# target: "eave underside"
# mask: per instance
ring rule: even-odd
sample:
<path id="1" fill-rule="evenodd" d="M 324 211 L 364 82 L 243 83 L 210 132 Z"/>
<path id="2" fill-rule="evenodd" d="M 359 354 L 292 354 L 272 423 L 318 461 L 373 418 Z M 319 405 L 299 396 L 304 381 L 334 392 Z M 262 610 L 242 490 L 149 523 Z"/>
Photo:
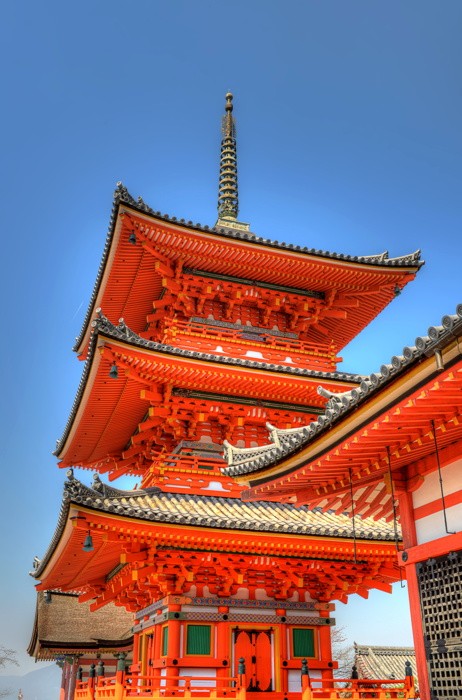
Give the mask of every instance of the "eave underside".
<path id="1" fill-rule="evenodd" d="M 462 363 L 459 353 L 443 371 L 436 371 L 433 357 L 426 362 L 431 374 L 422 379 L 423 367 L 420 373 L 416 373 L 414 385 L 410 390 L 402 380 L 403 393 L 386 407 L 380 407 L 380 394 L 364 410 L 364 417 L 359 426 L 349 431 L 347 435 L 332 440 L 329 447 L 322 447 L 322 438 L 306 449 L 306 458 L 301 451 L 299 456 L 290 457 L 267 473 L 256 474 L 249 481 L 251 488 L 242 494 L 245 499 L 275 498 L 339 512 L 354 512 L 359 516 L 392 519 L 397 511 L 396 494 L 408 484 L 416 483 L 418 478 L 437 468 L 438 460 L 443 465 L 455 459 L 459 452 L 462 435 Z M 348 425 L 349 415 L 336 429 L 340 432 L 343 424 Z M 351 488 L 354 494 L 352 503 Z"/>
<path id="2" fill-rule="evenodd" d="M 90 323 L 97 307 L 102 307 L 110 320 L 115 324 L 122 316 L 131 328 L 141 333 L 152 301 L 158 298 L 162 289 L 161 275 L 157 266 L 165 262 L 176 267 L 201 270 L 214 275 L 223 274 L 268 283 L 335 294 L 334 307 L 348 312 L 348 322 L 339 323 L 337 317 L 326 322 L 325 335 L 341 349 L 367 325 L 393 299 L 396 287 L 401 289 L 413 279 L 421 264 L 417 254 L 390 260 L 385 255 L 354 258 L 320 251 L 298 251 L 295 247 L 275 245 L 262 239 L 245 240 L 166 221 L 124 203 L 115 206 L 107 243 L 93 295 L 82 332 L 77 340 L 76 349 L 82 352 L 89 341 Z M 129 242 L 133 233 L 137 243 Z"/>
<path id="3" fill-rule="evenodd" d="M 170 396 L 172 389 L 196 391 L 211 389 L 216 395 L 220 406 L 220 397 L 233 396 L 277 403 L 283 398 L 285 404 L 297 404 L 300 408 L 307 407 L 304 412 L 300 411 L 300 421 L 309 422 L 311 416 L 305 412 L 312 406 L 312 418 L 324 408 L 325 400 L 317 392 L 318 385 L 343 391 L 355 385 L 350 379 L 360 379 L 355 375 L 314 372 L 290 373 L 282 367 L 267 371 L 258 363 L 225 363 L 212 357 L 206 361 L 197 353 L 170 354 L 137 347 L 116 338 L 98 335 L 98 345 L 88 363 L 87 373 L 79 401 L 74 410 L 74 415 L 63 444 L 59 447 L 60 466 L 81 466 L 95 468 L 116 468 L 119 460 L 124 458 L 123 453 L 132 447 L 131 439 L 149 425 L 148 411 L 153 404 L 152 396 L 156 395 L 165 406 L 167 387 Z M 118 368 L 118 376 L 115 380 L 108 375 L 114 363 Z"/>
<path id="4" fill-rule="evenodd" d="M 61 533 L 35 574 L 42 582 L 36 587 L 40 590 L 81 591 L 80 601 L 93 601 L 92 610 L 114 601 L 134 611 L 165 595 L 184 593 L 193 580 L 200 586 L 217 587 L 213 594 L 229 595 L 245 584 L 247 573 L 253 578 L 269 581 L 277 597 L 287 596 L 289 588 L 311 591 L 315 598 L 326 600 L 335 598 L 346 600 L 347 594 L 356 592 L 366 597 L 369 587 L 391 592 L 390 584 L 399 578 L 392 528 L 365 522 L 355 541 L 351 537 L 351 522 L 346 516 L 337 518 L 331 515 L 262 504 L 248 505 L 230 500 L 220 504 L 220 499 L 195 498 L 196 524 L 182 525 L 183 520 L 191 519 L 191 499 L 154 492 L 117 492 L 101 485 L 99 494 L 71 479 L 69 487 L 83 504 L 71 503 L 68 518 L 75 524 L 71 529 L 61 525 Z M 89 531 L 92 535 L 93 551 L 87 553 L 81 548 Z M 126 516 L 136 508 L 144 508 L 144 518 Z M 238 529 L 241 521 L 248 521 L 248 529 Z M 99 505 L 96 509 L 85 505 L 93 501 Z M 212 525 L 204 527 L 198 523 L 209 520 Z M 229 576 L 223 578 L 222 573 L 228 570 Z M 225 514 L 230 507 L 235 514 Z M 222 520 L 222 527 L 212 526 Z"/>

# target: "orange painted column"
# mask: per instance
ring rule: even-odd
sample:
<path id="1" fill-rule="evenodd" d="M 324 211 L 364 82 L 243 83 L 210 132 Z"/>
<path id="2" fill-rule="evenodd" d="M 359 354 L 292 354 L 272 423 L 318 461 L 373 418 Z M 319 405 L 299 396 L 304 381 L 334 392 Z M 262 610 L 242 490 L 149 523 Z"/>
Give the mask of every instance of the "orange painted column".
<path id="1" fill-rule="evenodd" d="M 403 548 L 407 549 L 416 545 L 417 543 L 417 539 L 413 507 L 412 494 L 408 492 L 403 492 L 398 494 L 399 503 L 400 519 L 403 541 Z"/>
<path id="2" fill-rule="evenodd" d="M 161 672 L 161 668 L 157 665 L 161 658 L 162 629 L 162 625 L 158 624 L 154 628 L 153 660 L 154 665 L 152 674 L 154 679 L 160 679 Z M 159 680 L 154 680 L 154 688 L 159 688 Z"/>
<path id="3" fill-rule="evenodd" d="M 332 652 L 331 629 L 330 625 L 327 624 L 319 627 L 319 658 L 324 662 L 332 662 Z M 333 672 L 332 667 L 328 669 L 323 669 L 321 672 L 322 679 L 327 679 L 331 680 L 333 677 Z M 320 618 L 329 618 L 329 611 L 320 611 Z"/>
<path id="4" fill-rule="evenodd" d="M 410 564 L 406 569 L 411 618 L 416 658 L 416 663 L 418 671 L 420 696 L 422 700 L 430 700 L 430 690 L 428 674 L 428 669 L 424 643 L 422 619 L 422 613 L 420 603 L 420 599 L 416 568 L 414 564 Z"/>
<path id="5" fill-rule="evenodd" d="M 167 665 L 167 675 L 173 677 L 179 677 L 179 672 L 178 664 L 180 657 L 180 646 L 181 624 L 180 619 L 169 619 L 168 624 L 168 642 Z M 181 609 L 181 605 L 170 605 L 168 609 L 169 613 L 179 613 Z M 178 681 L 172 680 L 168 681 L 167 685 L 178 685 Z"/>
<path id="6" fill-rule="evenodd" d="M 407 580 L 410 611 L 419 681 L 420 696 L 422 700 L 430 700 L 430 688 L 429 684 L 427 660 L 425 651 L 419 589 L 415 564 L 406 565 L 406 576 Z M 407 492 L 399 494 L 400 517 L 403 539 L 404 550 L 417 545 L 417 539 L 413 509 L 412 494 Z"/>
<path id="7" fill-rule="evenodd" d="M 230 666 L 230 658 L 231 658 L 229 645 L 230 633 L 230 624 L 226 619 L 217 623 L 215 628 L 217 637 L 216 642 L 216 656 L 218 665 L 217 670 L 217 679 L 223 678 L 221 679 L 227 678 L 232 674 L 232 670 Z M 223 690 L 227 690 L 228 686 L 224 681 L 221 683 L 217 682 L 217 687 L 219 696 Z M 220 606 L 218 609 L 219 613 L 226 617 L 227 617 L 230 609 L 226 606 Z"/>
<path id="8" fill-rule="evenodd" d="M 288 669 L 287 662 L 288 658 L 287 637 L 287 628 L 283 623 L 278 626 L 279 639 L 280 661 L 281 665 L 280 668 L 281 690 L 284 694 L 288 692 Z M 276 610 L 276 614 L 282 617 L 286 615 L 286 610 L 281 608 Z M 275 663 L 277 663 L 277 657 L 275 657 Z"/>
<path id="9" fill-rule="evenodd" d="M 135 634 L 134 638 L 133 649 L 133 659 L 132 663 L 135 667 L 136 666 L 138 665 L 139 653 L 139 640 L 140 636 L 139 634 Z"/>

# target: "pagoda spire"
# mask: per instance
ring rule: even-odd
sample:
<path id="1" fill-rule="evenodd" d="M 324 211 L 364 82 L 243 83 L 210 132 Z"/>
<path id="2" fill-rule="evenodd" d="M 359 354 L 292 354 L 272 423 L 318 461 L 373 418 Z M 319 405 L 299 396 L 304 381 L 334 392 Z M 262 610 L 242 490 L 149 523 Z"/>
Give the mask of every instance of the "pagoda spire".
<path id="1" fill-rule="evenodd" d="M 220 167 L 218 201 L 218 217 L 217 226 L 224 226 L 249 231 L 249 225 L 238 221 L 237 218 L 239 209 L 238 200 L 237 152 L 236 143 L 236 127 L 233 115 L 233 95 L 229 91 L 226 95 L 225 113 L 222 119 L 222 135 L 220 159 Z"/>

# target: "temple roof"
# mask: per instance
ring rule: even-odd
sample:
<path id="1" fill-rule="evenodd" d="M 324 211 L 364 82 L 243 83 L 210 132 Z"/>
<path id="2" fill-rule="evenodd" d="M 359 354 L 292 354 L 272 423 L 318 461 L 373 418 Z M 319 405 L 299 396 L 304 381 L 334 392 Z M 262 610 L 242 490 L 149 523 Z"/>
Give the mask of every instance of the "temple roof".
<path id="1" fill-rule="evenodd" d="M 417 685 L 418 685 L 415 657 L 415 650 L 411 647 L 401 647 L 361 645 L 354 643 L 355 663 L 360 678 L 373 679 L 401 679 L 405 677 L 405 662 L 409 661 L 411 665 Z"/>
<path id="2" fill-rule="evenodd" d="M 287 430 L 280 430 L 268 424 L 272 444 L 266 446 L 250 448 L 241 448 L 225 443 L 225 449 L 229 466 L 222 471 L 229 476 L 241 476 L 255 473 L 255 478 L 260 478 L 273 467 L 293 454 L 313 443 L 335 425 L 348 419 L 358 407 L 393 383 L 395 379 L 423 360 L 435 354 L 437 350 L 462 332 L 462 304 L 457 306 L 456 314 L 443 316 L 441 325 L 429 327 L 427 335 L 417 337 L 414 345 L 404 347 L 401 355 L 393 356 L 388 364 L 382 365 L 379 371 L 363 378 L 359 386 L 351 390 L 337 394 L 319 388 L 319 393 L 329 398 L 325 413 L 312 422 L 309 426 Z"/>
<path id="3" fill-rule="evenodd" d="M 139 197 L 136 201 L 121 183 L 118 183 L 114 196 L 114 201 L 107 235 L 102 257 L 90 302 L 80 334 L 76 339 L 75 350 L 80 350 L 98 300 L 101 305 L 101 297 L 103 281 L 108 265 L 112 264 L 110 254 L 120 216 L 120 207 L 128 208 L 136 214 L 147 215 L 160 223 L 168 224 L 179 233 L 186 232 L 206 234 L 207 239 L 218 241 L 235 240 L 250 246 L 253 253 L 258 252 L 258 249 L 285 252 L 311 258 L 321 261 L 337 261 L 356 269 L 362 268 L 366 271 L 370 268 L 372 273 L 374 268 L 400 272 L 400 290 L 411 277 L 404 281 L 403 275 L 413 275 L 423 263 L 420 259 L 420 251 L 397 257 L 389 257 L 386 251 L 376 255 L 356 256 L 299 246 L 260 237 L 252 233 L 229 227 L 210 227 L 166 215 L 152 209 Z M 385 294 L 380 302 L 380 308 L 368 311 L 372 319 L 384 305 L 390 301 L 393 296 L 393 290 L 390 294 Z M 143 267 L 149 278 L 148 262 Z M 259 272 L 254 265 L 253 272 L 258 277 Z M 136 263 L 134 269 L 139 269 Z M 394 281 L 390 279 L 392 286 Z"/>
<path id="4" fill-rule="evenodd" d="M 273 387 L 275 375 L 287 382 L 296 381 L 300 385 L 297 390 L 299 394 L 306 395 L 308 386 L 299 381 L 304 378 L 321 381 L 326 386 L 344 388 L 360 382 L 362 378 L 360 375 L 342 372 L 326 372 L 272 364 L 257 360 L 242 359 L 183 349 L 147 340 L 130 330 L 122 320 L 116 327 L 99 311 L 99 317 L 92 322 L 93 330 L 89 351 L 72 409 L 62 437 L 57 443 L 55 454 L 61 457 L 83 399 L 92 372 L 96 372 L 96 364 L 102 361 L 101 356 L 96 350 L 109 341 L 119 342 L 135 351 L 154 352 L 165 362 L 181 359 L 194 362 L 196 366 L 200 363 L 205 363 L 203 371 L 208 375 L 214 368 L 222 375 L 226 367 L 233 367 L 232 384 L 236 384 L 235 369 L 240 368 L 256 372 L 255 381 L 260 385 L 265 381 Z M 139 402 L 140 384 L 133 381 L 133 388 L 128 390 L 132 399 L 140 404 L 136 412 L 131 413 L 128 421 L 124 418 L 124 431 L 118 433 L 121 443 L 117 449 L 121 449 L 128 441 L 146 412 L 149 402 Z M 117 383 L 112 380 L 107 383 L 108 369 L 101 381 L 105 384 L 99 388 L 108 398 L 111 393 L 115 393 L 113 398 L 114 408 L 120 397 L 116 390 Z M 96 430 L 96 418 L 92 418 L 92 430 Z M 105 404 L 101 403 L 99 407 L 99 417 L 103 411 Z M 148 372 L 146 365 L 149 358 L 144 358 L 145 367 L 144 372 Z M 120 409 L 126 411 L 127 401 L 124 406 L 120 405 Z M 113 446 L 111 450 L 105 450 L 104 455 L 117 448 Z M 167 382 L 167 376 L 163 370 L 162 375 Z M 86 442 L 90 445 L 90 440 L 87 435 Z M 291 397 L 287 393 L 286 400 Z M 74 461 L 69 463 L 78 464 Z"/>
<path id="5" fill-rule="evenodd" d="M 56 591 L 39 592 L 37 594 L 35 617 L 31 640 L 28 649 L 28 654 L 40 660 L 53 659 L 57 654 L 94 650 L 117 650 L 131 645 L 133 616 L 124 609 L 110 603 L 101 610 L 90 612 L 90 602 L 78 602 L 78 594 L 69 594 Z"/>
<path id="6" fill-rule="evenodd" d="M 312 536 L 322 538 L 356 538 L 356 540 L 394 542 L 396 537 L 393 527 L 384 521 L 376 522 L 371 519 L 365 519 L 355 525 L 348 516 L 322 512 L 318 509 L 311 510 L 306 507 L 294 508 L 293 506 L 262 501 L 250 504 L 231 498 L 162 492 L 158 487 L 131 491 L 121 490 L 105 484 L 95 474 L 92 486 L 87 486 L 74 477 L 73 472 L 68 470 L 68 479 L 65 483 L 62 505 L 57 527 L 47 552 L 41 560 L 36 560 L 34 571 L 30 574 L 35 578 L 40 578 L 57 547 L 66 527 L 71 505 L 80 506 L 98 513 L 141 521 L 184 526 L 188 529 L 199 527 L 205 531 L 210 528 L 227 531 L 262 532 Z"/>

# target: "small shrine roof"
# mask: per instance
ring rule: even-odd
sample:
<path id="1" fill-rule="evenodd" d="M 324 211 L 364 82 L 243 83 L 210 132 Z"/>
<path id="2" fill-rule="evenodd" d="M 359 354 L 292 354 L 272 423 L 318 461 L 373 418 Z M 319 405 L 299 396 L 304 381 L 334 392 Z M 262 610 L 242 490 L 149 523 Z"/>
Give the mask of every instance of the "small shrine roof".
<path id="1" fill-rule="evenodd" d="M 401 355 L 393 356 L 388 364 L 382 365 L 379 371 L 363 378 L 358 386 L 348 391 L 337 394 L 318 388 L 319 393 L 329 399 L 324 413 L 306 427 L 281 430 L 269 425 L 271 444 L 264 446 L 248 448 L 241 448 L 225 443 L 225 450 L 229 466 L 223 469 L 224 474 L 235 477 L 254 474 L 256 479 L 265 480 L 265 475 L 273 467 L 293 454 L 317 440 L 336 424 L 344 421 L 362 404 L 374 395 L 379 393 L 399 376 L 408 371 L 423 359 L 430 357 L 441 347 L 462 332 L 462 304 L 458 304 L 455 315 L 447 315 L 442 318 L 441 325 L 429 327 L 427 335 L 417 337 L 414 345 L 404 347 Z"/>
<path id="2" fill-rule="evenodd" d="M 234 498 L 163 492 L 156 487 L 132 491 L 121 490 L 105 484 L 95 475 L 91 488 L 74 478 L 73 471 L 68 470 L 68 479 L 65 483 L 61 510 L 56 530 L 47 552 L 42 560 L 35 560 L 34 569 L 31 574 L 35 579 L 40 577 L 63 535 L 68 519 L 71 504 L 99 513 L 148 522 L 184 526 L 188 528 L 196 527 L 245 532 L 269 532 L 274 534 L 303 535 L 322 538 L 337 538 L 371 541 L 395 542 L 396 534 L 393 526 L 383 521 L 377 522 L 372 519 L 364 519 L 354 525 L 349 517 L 306 507 L 295 508 L 290 505 L 261 501 L 249 504 Z"/>
<path id="3" fill-rule="evenodd" d="M 416 686 L 418 682 L 416 671 L 415 650 L 411 647 L 401 647 L 361 645 L 354 643 L 355 663 L 360 678 L 373 679 L 401 679 L 405 677 L 405 662 L 409 661 L 416 680 Z"/>
<path id="4" fill-rule="evenodd" d="M 262 361 L 218 355 L 183 349 L 144 339 L 126 326 L 122 319 L 117 327 L 109 321 L 99 309 L 99 317 L 92 322 L 93 328 L 89 351 L 71 412 L 62 436 L 58 442 L 54 455 L 60 455 L 67 440 L 83 397 L 87 385 L 100 338 L 121 342 L 135 349 L 153 351 L 167 357 L 176 358 L 182 358 L 215 364 L 221 367 L 228 366 L 250 369 L 259 373 L 276 374 L 281 377 L 303 378 L 318 380 L 329 383 L 339 383 L 343 385 L 359 384 L 362 379 L 362 375 L 342 372 L 326 372 L 272 364 Z M 142 418 L 135 416 L 135 427 Z M 140 390 L 137 386 L 137 397 Z"/>
<path id="5" fill-rule="evenodd" d="M 90 602 L 78 602 L 78 594 L 63 593 L 57 591 L 37 592 L 36 609 L 32 635 L 28 650 L 29 655 L 41 660 L 46 660 L 66 651 L 85 650 L 119 649 L 132 643 L 133 616 L 124 609 L 110 603 L 101 610 L 90 612 Z"/>
<path id="6" fill-rule="evenodd" d="M 226 240 L 236 240 L 243 243 L 269 250 L 285 251 L 328 261 L 336 261 L 356 266 L 373 267 L 400 270 L 404 268 L 411 268 L 414 272 L 424 264 L 420 257 L 420 250 L 401 256 L 389 257 L 387 250 L 377 255 L 355 256 L 313 248 L 290 244 L 257 236 L 251 232 L 219 226 L 211 227 L 164 214 L 149 207 L 141 197 L 134 199 L 122 184 L 118 182 L 114 195 L 113 205 L 106 240 L 93 291 L 80 334 L 76 339 L 74 350 L 79 350 L 93 314 L 93 310 L 96 304 L 107 265 L 109 264 L 110 254 L 119 214 L 119 206 L 124 205 L 137 213 L 150 216 L 162 223 L 173 225 L 197 233 L 203 233 L 216 238 Z"/>

